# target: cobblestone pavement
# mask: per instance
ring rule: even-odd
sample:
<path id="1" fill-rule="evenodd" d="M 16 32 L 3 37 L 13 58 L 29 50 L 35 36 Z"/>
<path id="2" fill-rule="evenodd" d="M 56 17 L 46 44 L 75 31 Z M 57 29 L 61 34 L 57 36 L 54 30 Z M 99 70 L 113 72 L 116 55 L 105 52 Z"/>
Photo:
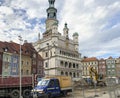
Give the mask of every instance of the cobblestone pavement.
<path id="1" fill-rule="evenodd" d="M 74 90 L 74 92 L 69 94 L 65 97 L 60 97 L 63 98 L 120 98 L 120 85 L 115 86 L 113 87 L 114 86 L 110 87 L 101 87 L 96 89 L 92 88 L 88 88 L 84 89 L 78 88 Z"/>

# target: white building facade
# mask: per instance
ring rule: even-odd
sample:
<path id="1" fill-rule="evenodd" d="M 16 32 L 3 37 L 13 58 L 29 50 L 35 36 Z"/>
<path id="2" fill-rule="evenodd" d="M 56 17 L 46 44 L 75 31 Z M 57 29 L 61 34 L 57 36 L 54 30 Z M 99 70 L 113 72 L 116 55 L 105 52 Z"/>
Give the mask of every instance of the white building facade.
<path id="1" fill-rule="evenodd" d="M 73 35 L 73 39 L 70 39 L 69 36 L 69 30 L 67 26 L 67 23 L 65 23 L 65 25 L 63 29 L 63 36 L 62 34 L 58 32 L 58 20 L 56 18 L 57 10 L 58 9 L 54 8 L 54 4 L 55 0 L 49 0 L 49 8 L 47 10 L 46 28 L 46 30 L 43 34 L 43 36 L 44 37 L 40 38 L 40 34 L 38 35 L 39 39 L 38 41 L 33 44 L 36 49 L 39 53 L 44 59 L 45 76 L 46 75 L 63 75 L 70 76 L 74 79 L 72 80 L 79 80 L 81 77 L 81 55 L 78 50 L 79 45 L 78 42 L 78 37 L 79 37 L 78 33 L 74 33 Z"/>

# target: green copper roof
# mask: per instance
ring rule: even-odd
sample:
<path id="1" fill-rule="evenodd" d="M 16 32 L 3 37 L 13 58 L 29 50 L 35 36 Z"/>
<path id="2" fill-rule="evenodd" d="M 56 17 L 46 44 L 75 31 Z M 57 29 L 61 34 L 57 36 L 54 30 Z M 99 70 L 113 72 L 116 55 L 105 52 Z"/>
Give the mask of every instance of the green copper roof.
<path id="1" fill-rule="evenodd" d="M 72 35 L 74 36 L 78 36 L 80 35 L 76 32 Z"/>

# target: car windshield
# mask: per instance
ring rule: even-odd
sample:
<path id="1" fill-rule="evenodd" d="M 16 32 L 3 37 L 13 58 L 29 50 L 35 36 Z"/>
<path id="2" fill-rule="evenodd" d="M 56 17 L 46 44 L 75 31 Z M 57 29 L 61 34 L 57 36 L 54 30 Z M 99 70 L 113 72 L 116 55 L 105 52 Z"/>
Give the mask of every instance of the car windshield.
<path id="1" fill-rule="evenodd" d="M 39 81 L 37 85 L 40 86 L 44 86 L 48 85 L 49 81 L 48 79 L 41 79 L 43 80 Z"/>

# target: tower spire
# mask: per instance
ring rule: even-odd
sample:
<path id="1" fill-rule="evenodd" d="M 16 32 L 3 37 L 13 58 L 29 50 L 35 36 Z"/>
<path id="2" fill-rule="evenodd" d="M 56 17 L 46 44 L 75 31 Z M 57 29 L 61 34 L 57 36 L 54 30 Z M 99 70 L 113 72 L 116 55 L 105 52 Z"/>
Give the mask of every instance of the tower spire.
<path id="1" fill-rule="evenodd" d="M 49 0 L 49 7 L 54 7 L 54 4 L 55 0 Z"/>
<path id="2" fill-rule="evenodd" d="M 68 37 L 69 33 L 69 27 L 68 29 L 67 24 L 66 22 L 63 29 L 64 35 L 67 39 L 69 39 L 69 35 Z"/>
<path id="3" fill-rule="evenodd" d="M 46 27 L 46 30 L 52 29 L 51 28 L 54 23 L 58 23 L 58 20 L 56 19 L 57 17 L 57 10 L 54 6 L 55 0 L 48 0 L 49 4 L 49 8 L 46 10 L 47 12 Z"/>

